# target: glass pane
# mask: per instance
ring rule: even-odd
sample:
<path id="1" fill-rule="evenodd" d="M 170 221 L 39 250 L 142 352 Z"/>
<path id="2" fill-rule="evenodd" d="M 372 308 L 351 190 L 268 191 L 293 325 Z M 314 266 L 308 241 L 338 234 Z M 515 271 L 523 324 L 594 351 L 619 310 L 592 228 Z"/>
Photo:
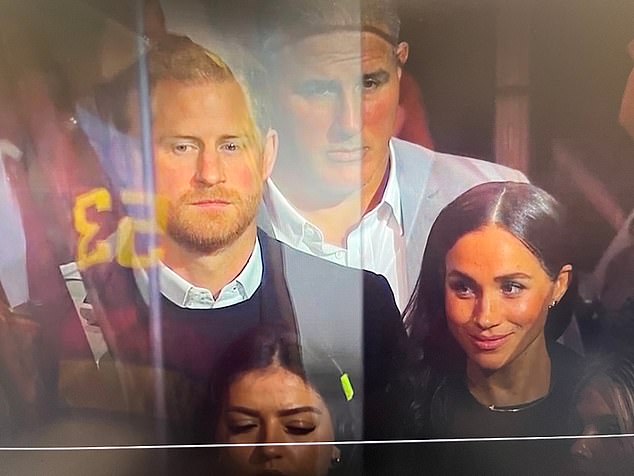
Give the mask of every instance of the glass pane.
<path id="1" fill-rule="evenodd" d="M 347 0 L 60 0 L 53 2 L 32 0 L 0 6 L 0 454 L 9 474 L 112 472 L 127 474 L 379 474 L 535 472 L 626 471 L 633 466 L 631 322 L 634 298 L 633 153 L 632 5 L 602 2 Z"/>

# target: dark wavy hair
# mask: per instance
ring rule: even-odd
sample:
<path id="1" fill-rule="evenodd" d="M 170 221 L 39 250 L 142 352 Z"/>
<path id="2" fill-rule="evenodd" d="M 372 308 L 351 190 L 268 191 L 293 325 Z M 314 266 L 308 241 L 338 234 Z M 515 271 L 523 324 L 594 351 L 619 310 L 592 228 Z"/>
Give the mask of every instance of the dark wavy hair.
<path id="1" fill-rule="evenodd" d="M 215 433 L 220 417 L 220 413 L 226 399 L 230 387 L 239 377 L 251 371 L 264 369 L 274 364 L 279 366 L 298 376 L 306 382 L 306 376 L 301 361 L 298 343 L 294 334 L 284 326 L 275 326 L 263 325 L 253 329 L 232 343 L 219 360 L 215 371 L 215 375 L 210 392 L 210 424 L 211 438 L 215 438 Z"/>
<path id="2" fill-rule="evenodd" d="M 302 362 L 302 350 L 298 343 L 296 333 L 285 324 L 272 325 L 268 324 L 256 327 L 234 342 L 223 355 L 217 365 L 211 390 L 208 422 L 211 439 L 214 439 L 222 408 L 226 400 L 229 388 L 239 377 L 251 371 L 264 369 L 272 365 L 278 366 L 296 375 L 317 392 L 326 404 L 331 415 L 336 440 L 350 439 L 353 429 L 351 411 L 341 389 L 336 366 L 328 357 L 319 355 L 320 361 L 325 369 L 332 368 L 332 372 L 324 371 L 324 377 L 314 381 L 308 378 Z"/>
<path id="3" fill-rule="evenodd" d="M 491 182 L 476 186 L 461 195 L 443 209 L 432 226 L 422 261 L 421 271 L 413 294 L 405 310 L 405 322 L 414 340 L 422 346 L 428 358 L 436 355 L 445 363 L 464 363 L 464 354 L 449 332 L 447 325 L 444 305 L 445 259 L 449 251 L 461 237 L 486 225 L 494 224 L 503 228 L 523 243 L 539 261 L 550 278 L 554 280 L 563 266 L 570 263 L 569 244 L 563 207 L 548 193 L 536 186 L 527 183 L 505 182 Z M 570 322 L 572 314 L 571 294 L 570 289 L 562 301 L 549 312 L 546 330 L 547 339 L 557 338 Z"/>

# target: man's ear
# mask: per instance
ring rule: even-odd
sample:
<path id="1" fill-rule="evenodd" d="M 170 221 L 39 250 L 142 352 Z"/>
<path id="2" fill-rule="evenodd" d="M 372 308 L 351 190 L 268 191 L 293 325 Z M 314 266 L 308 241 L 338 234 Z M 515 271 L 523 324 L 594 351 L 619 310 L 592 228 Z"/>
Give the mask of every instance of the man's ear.
<path id="1" fill-rule="evenodd" d="M 573 269 L 571 264 L 567 264 L 562 267 L 554 281 L 555 286 L 553 292 L 553 300 L 557 302 L 561 300 L 568 289 L 572 280 L 572 273 Z"/>
<path id="2" fill-rule="evenodd" d="M 400 42 L 396 48 L 396 56 L 398 63 L 399 68 L 398 71 L 398 76 L 400 80 L 402 72 L 402 68 L 407 61 L 409 53 L 409 44 L 406 42 Z"/>
<path id="3" fill-rule="evenodd" d="M 264 140 L 262 167 L 262 177 L 264 181 L 269 178 L 273 170 L 277 158 L 279 141 L 277 132 L 273 129 L 269 129 Z"/>

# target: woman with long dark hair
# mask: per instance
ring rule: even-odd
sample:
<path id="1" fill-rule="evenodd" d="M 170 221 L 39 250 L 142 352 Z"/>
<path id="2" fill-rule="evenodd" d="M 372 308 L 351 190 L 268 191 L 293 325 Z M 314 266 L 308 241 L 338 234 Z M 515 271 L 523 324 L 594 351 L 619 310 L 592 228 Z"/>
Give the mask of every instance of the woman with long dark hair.
<path id="1" fill-rule="evenodd" d="M 212 427 L 214 441 L 227 445 L 217 451 L 217 474 L 231 475 L 268 474 L 292 476 L 330 476 L 339 468 L 344 469 L 341 450 L 335 446 L 335 439 L 344 439 L 351 423 L 347 409 L 347 402 L 338 379 L 325 370 L 322 380 L 310 382 L 301 361 L 300 352 L 295 334 L 282 326 L 262 326 L 255 329 L 233 344 L 222 359 L 212 391 Z M 336 364 L 325 355 L 324 369 Z"/>
<path id="2" fill-rule="evenodd" d="M 461 195 L 441 212 L 431 230 L 417 286 L 406 311 L 406 322 L 413 338 L 423 348 L 422 367 L 418 372 L 418 386 L 411 404 L 418 422 L 418 436 L 453 438 L 550 436 L 575 433 L 565 415 L 571 409 L 578 357 L 554 340 L 571 318 L 571 310 L 566 293 L 572 282 L 572 271 L 563 211 L 555 199 L 536 186 L 521 183 L 497 182 L 479 185 Z M 558 458 L 565 458 L 566 448 L 548 444 L 540 455 L 525 462 L 528 443 L 443 444 L 439 468 L 448 473 L 507 472 L 556 468 Z"/>

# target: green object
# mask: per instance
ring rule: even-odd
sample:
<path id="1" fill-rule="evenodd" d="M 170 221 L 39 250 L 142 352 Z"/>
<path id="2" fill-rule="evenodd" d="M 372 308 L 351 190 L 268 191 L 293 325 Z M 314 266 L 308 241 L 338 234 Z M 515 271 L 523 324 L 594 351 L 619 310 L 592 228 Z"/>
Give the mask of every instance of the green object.
<path id="1" fill-rule="evenodd" d="M 351 401 L 354 396 L 354 390 L 351 382 L 349 377 L 347 373 L 343 373 L 340 377 L 340 379 L 343 391 L 347 401 Z"/>

